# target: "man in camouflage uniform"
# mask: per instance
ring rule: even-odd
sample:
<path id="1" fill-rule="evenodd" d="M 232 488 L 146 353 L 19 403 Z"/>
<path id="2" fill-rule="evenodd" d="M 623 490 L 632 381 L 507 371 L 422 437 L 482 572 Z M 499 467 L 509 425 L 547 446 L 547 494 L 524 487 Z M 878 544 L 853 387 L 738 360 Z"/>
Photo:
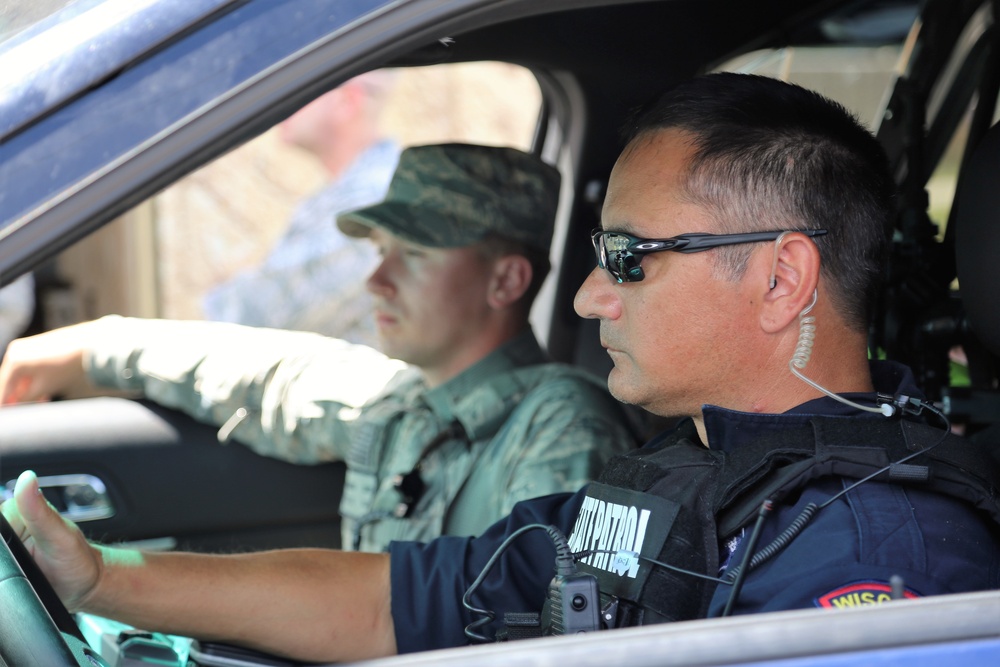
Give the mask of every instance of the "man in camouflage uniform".
<path id="1" fill-rule="evenodd" d="M 382 262 L 368 280 L 384 355 L 372 349 L 309 333 L 250 328 L 226 323 L 158 321 L 111 317 L 13 342 L 0 372 L 0 396 L 4 404 L 53 396 L 83 373 L 96 386 L 139 391 L 153 400 L 220 426 L 220 437 L 237 439 L 262 454 L 301 463 L 346 460 L 348 471 L 341 507 L 344 548 L 382 552 L 392 540 L 427 540 L 439 535 L 475 535 L 508 512 L 518 500 L 579 488 L 599 471 L 607 459 L 633 445 L 617 406 L 602 384 L 570 366 L 548 363 L 528 325 L 529 307 L 548 269 L 548 253 L 559 190 L 559 172 L 534 157 L 513 149 L 451 144 L 404 150 L 384 202 L 339 217 L 342 232 L 372 239 Z"/>

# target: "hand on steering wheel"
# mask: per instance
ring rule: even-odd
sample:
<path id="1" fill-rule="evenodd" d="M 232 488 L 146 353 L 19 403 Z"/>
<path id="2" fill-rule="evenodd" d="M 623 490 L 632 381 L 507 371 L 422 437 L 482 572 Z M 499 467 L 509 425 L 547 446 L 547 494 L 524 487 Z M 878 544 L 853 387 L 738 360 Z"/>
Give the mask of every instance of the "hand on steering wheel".
<path id="1" fill-rule="evenodd" d="M 41 493 L 36 475 L 29 470 L 19 476 L 15 487 L 13 500 L 0 504 L 0 510 L 16 535 L 23 543 L 35 563 L 51 584 L 58 596 L 70 610 L 77 611 L 96 586 L 101 574 L 103 562 L 99 552 L 89 544 L 80 529 L 72 522 L 62 517 Z"/>
<path id="2" fill-rule="evenodd" d="M 13 665 L 40 666 L 84 665 L 89 666 L 107 664 L 87 646 L 82 634 L 72 617 L 34 561 L 5 516 L 10 510 L 4 506 L 4 512 L 0 514 L 0 598 L 0 609 L 4 610 L 0 624 L 0 662 Z"/>

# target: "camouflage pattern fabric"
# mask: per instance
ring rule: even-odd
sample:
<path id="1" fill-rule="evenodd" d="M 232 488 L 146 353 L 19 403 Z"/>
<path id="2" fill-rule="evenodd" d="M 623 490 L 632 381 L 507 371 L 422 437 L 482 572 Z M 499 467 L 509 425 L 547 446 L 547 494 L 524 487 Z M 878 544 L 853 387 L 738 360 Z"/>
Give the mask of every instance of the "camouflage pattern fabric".
<path id="1" fill-rule="evenodd" d="M 558 201 L 560 177 L 558 170 L 531 155 L 512 148 L 477 146 L 464 143 L 413 147 L 403 150 L 384 202 L 339 215 L 336 223 L 345 234 L 356 237 L 367 237 L 373 227 L 382 228 L 403 239 L 423 246 L 447 248 L 468 246 L 496 235 L 545 251 L 549 250 Z"/>
<path id="2" fill-rule="evenodd" d="M 109 317 L 99 320 L 104 330 L 85 361 L 90 379 L 99 385 L 140 391 L 150 399 L 217 426 L 261 454 L 299 463 L 347 460 L 349 474 L 341 506 L 345 548 L 351 548 L 358 534 L 362 551 L 383 551 L 392 540 L 427 540 L 440 535 L 475 535 L 503 516 L 520 500 L 562 491 L 576 491 L 600 471 L 608 459 L 635 446 L 619 408 L 600 382 L 567 365 L 548 363 L 530 331 L 514 339 L 445 384 L 428 391 L 418 371 L 371 349 L 314 334 L 244 327 L 225 323 L 144 320 Z M 392 483 L 418 466 L 425 490 L 404 519 L 395 515 L 402 496 Z M 461 431 L 424 456 L 428 444 L 457 421 Z M 242 408 L 246 417 L 232 419 Z"/>

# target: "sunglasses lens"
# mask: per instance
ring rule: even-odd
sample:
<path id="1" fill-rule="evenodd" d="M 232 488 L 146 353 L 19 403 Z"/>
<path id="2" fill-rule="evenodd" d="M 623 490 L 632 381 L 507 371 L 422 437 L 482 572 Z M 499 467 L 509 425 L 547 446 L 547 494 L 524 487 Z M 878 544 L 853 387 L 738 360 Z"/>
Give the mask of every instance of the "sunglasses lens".
<path id="1" fill-rule="evenodd" d="M 606 270 L 620 283 L 641 281 L 644 276 L 637 257 L 627 248 L 632 238 L 625 235 L 608 232 L 596 232 L 592 238 L 597 257 L 598 267 Z"/>
<path id="2" fill-rule="evenodd" d="M 641 281 L 644 277 L 644 273 L 639 264 L 638 258 L 629 251 L 621 251 L 618 255 L 616 263 L 618 271 L 616 277 L 621 282 L 636 282 Z"/>
<path id="3" fill-rule="evenodd" d="M 598 268 L 609 270 L 608 261 L 607 250 L 605 242 L 605 234 L 596 231 L 592 236 L 592 242 L 596 256 Z"/>

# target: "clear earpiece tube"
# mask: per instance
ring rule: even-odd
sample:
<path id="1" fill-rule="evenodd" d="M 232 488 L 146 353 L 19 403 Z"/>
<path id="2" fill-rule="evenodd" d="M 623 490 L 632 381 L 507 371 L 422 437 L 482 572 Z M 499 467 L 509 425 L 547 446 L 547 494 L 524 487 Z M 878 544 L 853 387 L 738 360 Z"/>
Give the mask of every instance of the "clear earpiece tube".
<path id="1" fill-rule="evenodd" d="M 789 364 L 790 371 L 801 380 L 822 393 L 842 403 L 863 411 L 880 414 L 891 418 L 895 413 L 895 407 L 889 403 L 885 403 L 879 406 L 865 406 L 833 393 L 807 377 L 801 371 L 807 366 L 815 341 L 816 317 L 808 315 L 817 302 L 818 292 L 814 290 L 812 303 L 799 314 L 799 335 L 797 345 Z"/>
<path id="2" fill-rule="evenodd" d="M 802 373 L 809 361 L 815 341 L 816 325 L 816 317 L 808 314 L 816 304 L 818 297 L 818 291 L 814 290 L 812 301 L 799 315 L 799 335 L 795 350 L 789 364 L 790 371 L 798 378 L 820 392 L 842 403 L 863 411 L 881 414 L 887 417 L 893 416 L 897 410 L 893 405 L 886 403 L 876 407 L 862 405 L 835 394 L 807 377 Z M 789 232 L 784 232 L 775 241 L 771 273 L 769 281 L 769 288 L 774 289 L 777 283 L 776 276 L 778 261 L 778 252 L 782 241 Z"/>

